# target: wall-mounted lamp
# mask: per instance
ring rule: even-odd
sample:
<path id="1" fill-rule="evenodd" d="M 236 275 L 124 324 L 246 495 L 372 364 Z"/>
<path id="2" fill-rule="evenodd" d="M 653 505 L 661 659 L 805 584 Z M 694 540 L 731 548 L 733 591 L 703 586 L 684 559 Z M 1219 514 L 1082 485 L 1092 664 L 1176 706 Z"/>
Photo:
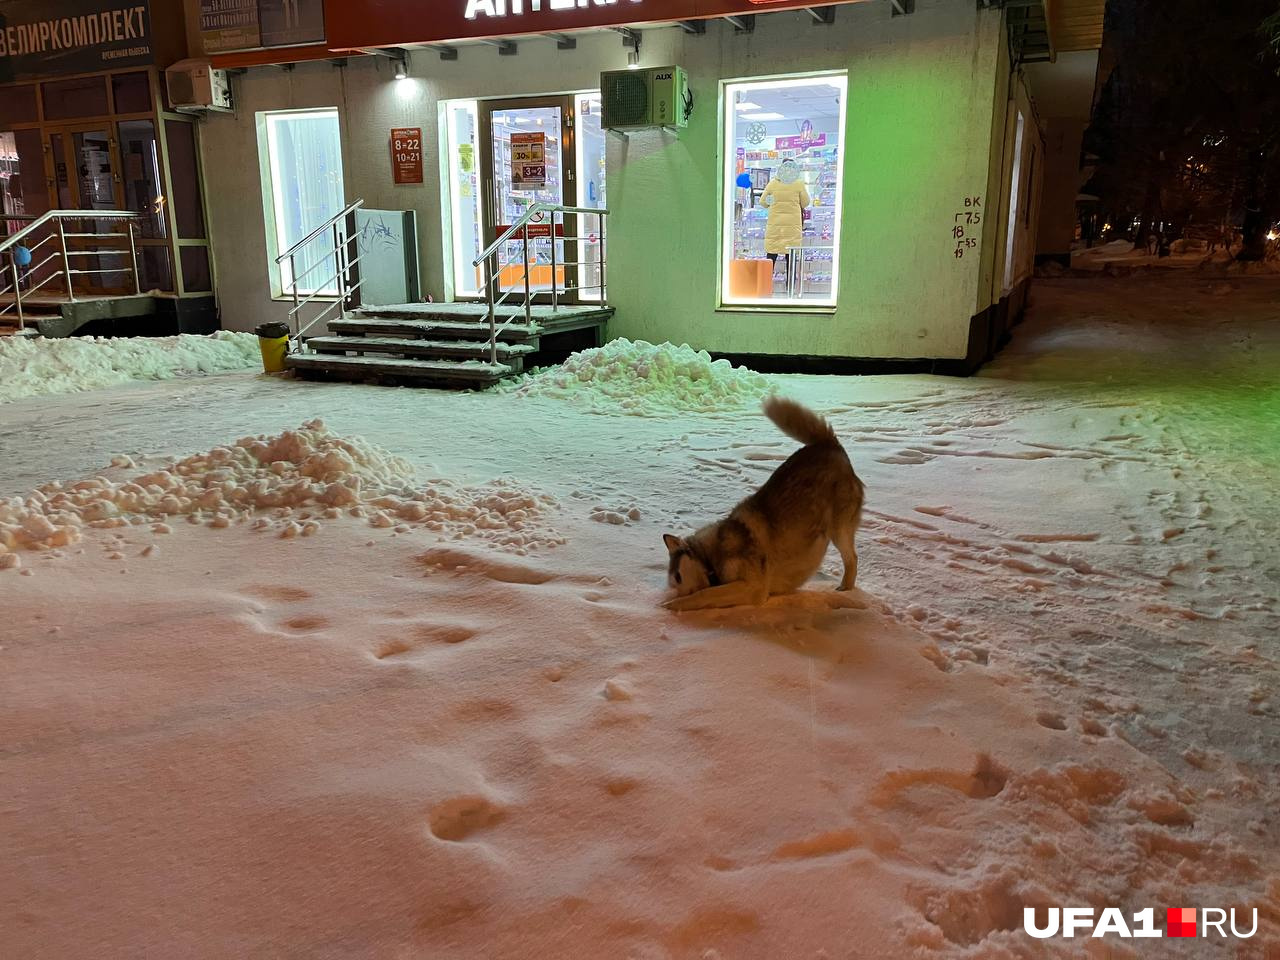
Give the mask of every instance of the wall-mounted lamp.
<path id="1" fill-rule="evenodd" d="M 402 57 L 394 60 L 394 76 L 396 80 L 402 80 L 407 79 L 409 75 L 407 57 Z"/>
<path id="2" fill-rule="evenodd" d="M 641 34 L 636 30 L 629 27 L 614 27 L 613 30 L 621 35 L 624 48 L 629 48 L 627 55 L 627 68 L 634 70 L 640 68 L 640 54 Z"/>

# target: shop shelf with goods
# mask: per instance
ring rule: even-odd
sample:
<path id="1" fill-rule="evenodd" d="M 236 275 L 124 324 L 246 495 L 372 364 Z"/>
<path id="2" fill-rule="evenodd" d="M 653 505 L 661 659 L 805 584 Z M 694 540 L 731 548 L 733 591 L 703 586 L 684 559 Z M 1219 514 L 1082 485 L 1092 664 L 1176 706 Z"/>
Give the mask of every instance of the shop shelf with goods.
<path id="1" fill-rule="evenodd" d="M 838 147 L 833 145 L 823 148 L 746 151 L 743 159 L 752 184 L 749 188 L 740 188 L 741 198 L 736 205 L 733 251 L 736 259 L 757 260 L 766 258 L 765 241 L 769 210 L 759 205 L 761 195 L 783 161 L 789 159 L 796 161 L 811 199 L 811 206 L 805 213 L 803 236 L 803 288 L 808 295 L 821 296 L 831 293 L 832 253 L 838 227 L 837 208 Z M 774 269 L 774 287 L 785 289 L 788 281 L 786 264 L 780 258 Z"/>

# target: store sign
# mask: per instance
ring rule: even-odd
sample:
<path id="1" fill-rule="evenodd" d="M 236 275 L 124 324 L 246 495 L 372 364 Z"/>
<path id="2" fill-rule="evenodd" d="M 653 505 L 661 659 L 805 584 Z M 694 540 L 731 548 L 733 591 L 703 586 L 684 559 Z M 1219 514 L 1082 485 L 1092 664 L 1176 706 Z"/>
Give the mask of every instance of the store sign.
<path id="1" fill-rule="evenodd" d="M 334 53 L 368 48 L 454 42 L 468 39 L 571 30 L 714 18 L 778 9 L 794 9 L 858 2 L 865 0 L 773 0 L 763 7 L 751 0 L 330 0 L 327 7 L 327 48 Z"/>
<path id="2" fill-rule="evenodd" d="M 775 150 L 797 149 L 801 150 L 827 145 L 826 133 L 814 135 L 804 135 L 776 138 Z"/>
<path id="3" fill-rule="evenodd" d="M 465 0 L 464 19 L 473 20 L 483 17 L 494 18 L 503 18 L 522 15 L 526 13 L 541 13 L 544 7 L 550 11 L 570 11 L 592 7 L 604 7 L 618 5 L 624 0 Z M 640 4 L 644 0 L 625 0 L 629 4 Z"/>
<path id="4" fill-rule="evenodd" d="M 258 47 L 261 41 L 258 13 L 258 0 L 200 0 L 199 26 L 203 48 L 206 53 L 246 49 Z"/>
<path id="5" fill-rule="evenodd" d="M 51 3 L 47 0 L 0 0 L 0 83 L 39 79 L 154 63 L 150 17 L 146 0 L 61 0 L 57 16 L 50 16 Z"/>
<path id="6" fill-rule="evenodd" d="M 258 48 L 295 46 L 325 42 L 324 0 L 199 0 L 199 23 L 202 46 L 206 54 Z"/>
<path id="7" fill-rule="evenodd" d="M 526 191 L 543 189 L 547 183 L 545 134 L 541 132 L 532 133 L 515 133 L 511 135 L 511 167 L 512 189 L 519 191 Z"/>
<path id="8" fill-rule="evenodd" d="M 421 128 L 392 128 L 391 133 L 391 150 L 394 184 L 423 184 L 423 164 Z"/>

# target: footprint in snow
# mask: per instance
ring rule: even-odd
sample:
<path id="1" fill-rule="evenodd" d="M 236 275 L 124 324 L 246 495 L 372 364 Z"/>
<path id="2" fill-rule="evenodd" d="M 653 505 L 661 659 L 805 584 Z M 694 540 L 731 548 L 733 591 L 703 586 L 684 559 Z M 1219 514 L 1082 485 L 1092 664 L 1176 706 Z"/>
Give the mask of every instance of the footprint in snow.
<path id="1" fill-rule="evenodd" d="M 433 807 L 428 814 L 430 832 L 439 839 L 451 842 L 460 842 L 475 833 L 493 826 L 505 819 L 505 810 L 482 795 L 463 795 L 449 799 Z"/>
<path id="2" fill-rule="evenodd" d="M 329 626 L 330 622 L 327 618 L 317 615 L 304 615 L 292 618 L 284 622 L 284 626 L 291 630 L 299 632 L 312 632 L 324 629 Z"/>

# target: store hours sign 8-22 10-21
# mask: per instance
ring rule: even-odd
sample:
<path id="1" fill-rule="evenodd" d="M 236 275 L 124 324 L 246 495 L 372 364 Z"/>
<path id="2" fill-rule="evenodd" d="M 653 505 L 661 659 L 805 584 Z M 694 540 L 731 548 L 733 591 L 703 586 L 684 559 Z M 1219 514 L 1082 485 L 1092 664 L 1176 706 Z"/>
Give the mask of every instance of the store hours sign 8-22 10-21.
<path id="1" fill-rule="evenodd" d="M 391 145 L 393 176 L 395 184 L 419 184 L 423 182 L 422 136 L 420 128 L 393 128 L 391 132 Z"/>

